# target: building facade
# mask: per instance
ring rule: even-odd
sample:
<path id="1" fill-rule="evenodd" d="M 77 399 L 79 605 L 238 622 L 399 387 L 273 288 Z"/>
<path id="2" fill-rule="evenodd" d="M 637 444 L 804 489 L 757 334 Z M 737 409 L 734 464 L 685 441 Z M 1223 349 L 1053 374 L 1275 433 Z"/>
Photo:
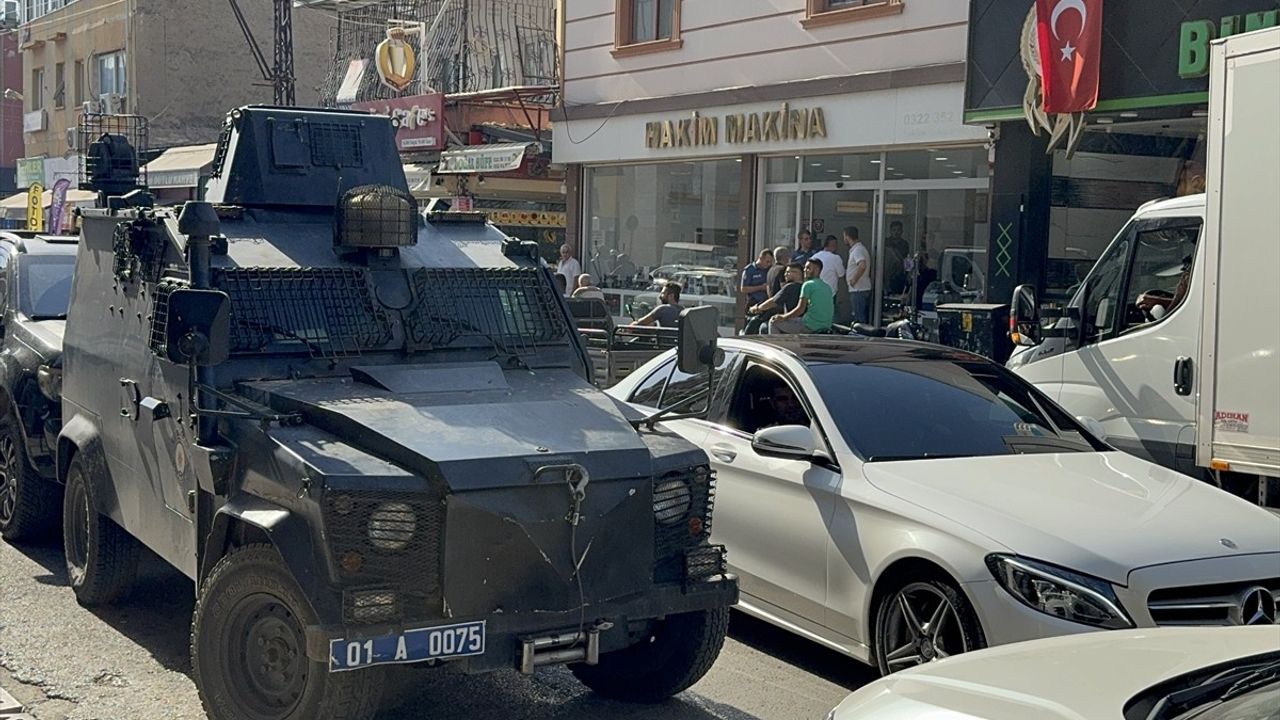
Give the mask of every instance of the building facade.
<path id="1" fill-rule="evenodd" d="M 892 318 L 919 304 L 917 281 L 921 260 L 954 268 L 955 291 L 979 294 L 988 241 L 989 168 L 986 129 L 964 125 L 962 116 L 968 16 L 966 4 L 947 0 L 743 0 L 731 3 L 645 0 L 581 0 L 565 3 L 564 95 L 554 117 L 555 161 L 569 166 L 569 236 L 588 272 L 600 278 L 614 313 L 624 318 L 649 301 L 653 281 L 672 276 L 694 300 L 721 305 L 724 327 L 742 321 L 744 304 L 735 294 L 741 269 L 764 248 L 796 245 L 797 234 L 805 229 L 821 240 L 853 227 L 872 255 L 875 319 Z"/>
<path id="2" fill-rule="evenodd" d="M 17 162 L 24 156 L 23 133 L 23 104 L 20 95 L 23 84 L 22 54 L 19 48 L 16 27 L 16 2 L 11 9 L 12 27 L 0 27 L 0 199 L 17 192 L 16 177 Z"/>
<path id="3" fill-rule="evenodd" d="M 228 3 L 202 0 L 76 0 L 72 2 L 25 0 L 38 14 L 17 29 L 23 56 L 23 131 L 25 150 L 19 180 L 43 182 L 48 188 L 60 177 L 78 178 L 81 149 L 75 128 L 83 111 L 140 115 L 148 121 L 150 156 L 174 147 L 216 142 L 225 113 L 240 105 L 272 102 L 272 88 L 264 81 Z M 294 18 L 294 50 L 299 104 L 316 104 L 331 54 L 332 19 L 322 14 L 298 14 Z M 257 38 L 268 44 L 273 36 L 271 3 L 241 3 L 247 20 Z M 177 197 L 190 197 L 193 193 L 177 192 Z M 191 177 L 179 172 L 172 177 Z"/>
<path id="4" fill-rule="evenodd" d="M 1193 3 L 1171 3 L 1164 0 L 1128 0 L 1103 4 L 1099 103 L 1077 128 L 1074 144 L 1070 133 L 1050 148 L 1051 133 L 1023 106 L 1029 97 L 1039 102 L 1035 82 L 1027 68 L 1034 68 L 1034 0 L 973 0 L 970 7 L 969 71 L 965 100 L 965 120 L 996 135 L 991 228 L 992 261 L 989 272 L 992 299 L 1006 303 L 1017 284 L 1034 283 L 1050 301 L 1064 301 L 1139 205 L 1153 199 L 1204 192 L 1207 142 L 1209 43 L 1215 38 L 1278 24 L 1280 4 L 1277 0 L 1203 0 Z"/>

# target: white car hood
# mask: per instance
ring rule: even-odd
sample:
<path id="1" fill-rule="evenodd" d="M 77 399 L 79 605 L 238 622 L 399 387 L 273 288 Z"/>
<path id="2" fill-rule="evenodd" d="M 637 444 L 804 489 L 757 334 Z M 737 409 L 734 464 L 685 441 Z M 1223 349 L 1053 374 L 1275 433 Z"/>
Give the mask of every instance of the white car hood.
<path id="1" fill-rule="evenodd" d="M 1123 706 L 1137 695 L 1166 680 L 1218 664 L 1280 650 L 1280 626 L 1158 629 L 1091 633 L 1016 644 L 966 654 L 888 676 L 853 693 L 835 710 L 834 720 L 1028 720 L 1095 720 L 1122 717 Z"/>
<path id="2" fill-rule="evenodd" d="M 865 478 L 878 489 L 966 526 L 1017 554 L 1062 566 L 1124 585 L 1131 570 L 1152 565 L 1255 553 L 1280 552 L 1280 517 L 1209 485 L 1126 454 L 1081 452 L 876 463 L 864 465 Z M 1229 550 L 1221 540 L 1228 539 L 1237 547 Z"/>

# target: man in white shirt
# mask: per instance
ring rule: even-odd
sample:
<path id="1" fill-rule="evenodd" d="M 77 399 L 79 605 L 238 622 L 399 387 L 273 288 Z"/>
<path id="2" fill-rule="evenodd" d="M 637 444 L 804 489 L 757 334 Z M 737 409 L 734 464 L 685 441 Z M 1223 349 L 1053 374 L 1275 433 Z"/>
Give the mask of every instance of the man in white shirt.
<path id="1" fill-rule="evenodd" d="M 850 248 L 846 279 L 849 289 L 853 323 L 869 324 L 871 320 L 871 294 L 872 290 L 870 254 L 860 240 L 858 228 L 851 226 L 845 228 L 843 232 L 845 242 Z"/>
<path id="2" fill-rule="evenodd" d="M 555 273 L 564 276 L 566 287 L 566 295 L 570 294 L 577 286 L 577 282 L 578 276 L 582 274 L 582 268 L 578 260 L 573 257 L 573 249 L 567 244 L 561 246 L 560 251 L 560 259 Z"/>
<path id="3" fill-rule="evenodd" d="M 823 249 L 815 253 L 812 257 L 819 260 L 822 265 L 820 279 L 830 286 L 833 293 L 838 292 L 839 278 L 845 274 L 844 263 L 838 254 L 838 241 L 834 235 L 828 235 Z"/>

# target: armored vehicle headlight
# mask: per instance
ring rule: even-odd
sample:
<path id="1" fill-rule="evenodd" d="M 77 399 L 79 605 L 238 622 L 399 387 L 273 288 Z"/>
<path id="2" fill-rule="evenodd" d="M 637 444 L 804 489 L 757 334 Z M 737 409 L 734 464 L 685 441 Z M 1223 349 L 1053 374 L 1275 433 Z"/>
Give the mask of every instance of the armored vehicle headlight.
<path id="1" fill-rule="evenodd" d="M 389 502 L 378 506 L 370 517 L 368 533 L 369 540 L 375 547 L 386 550 L 401 550 L 408 546 L 414 535 L 417 528 L 417 518 L 412 508 L 405 503 Z"/>
<path id="2" fill-rule="evenodd" d="M 663 525 L 669 526 L 677 524 L 689 513 L 692 503 L 692 490 L 686 480 L 682 476 L 660 481 L 654 488 L 654 511 L 656 520 Z"/>

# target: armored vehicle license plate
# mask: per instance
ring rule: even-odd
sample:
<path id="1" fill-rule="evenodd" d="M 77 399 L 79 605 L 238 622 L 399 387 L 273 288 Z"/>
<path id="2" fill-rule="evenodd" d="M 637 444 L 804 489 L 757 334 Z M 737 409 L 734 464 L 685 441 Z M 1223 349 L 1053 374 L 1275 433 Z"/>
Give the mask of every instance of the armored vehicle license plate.
<path id="1" fill-rule="evenodd" d="M 485 621 L 416 629 L 372 638 L 334 639 L 330 641 L 330 672 L 338 672 L 385 664 L 402 664 L 434 659 L 456 658 L 483 654 L 485 650 Z"/>

